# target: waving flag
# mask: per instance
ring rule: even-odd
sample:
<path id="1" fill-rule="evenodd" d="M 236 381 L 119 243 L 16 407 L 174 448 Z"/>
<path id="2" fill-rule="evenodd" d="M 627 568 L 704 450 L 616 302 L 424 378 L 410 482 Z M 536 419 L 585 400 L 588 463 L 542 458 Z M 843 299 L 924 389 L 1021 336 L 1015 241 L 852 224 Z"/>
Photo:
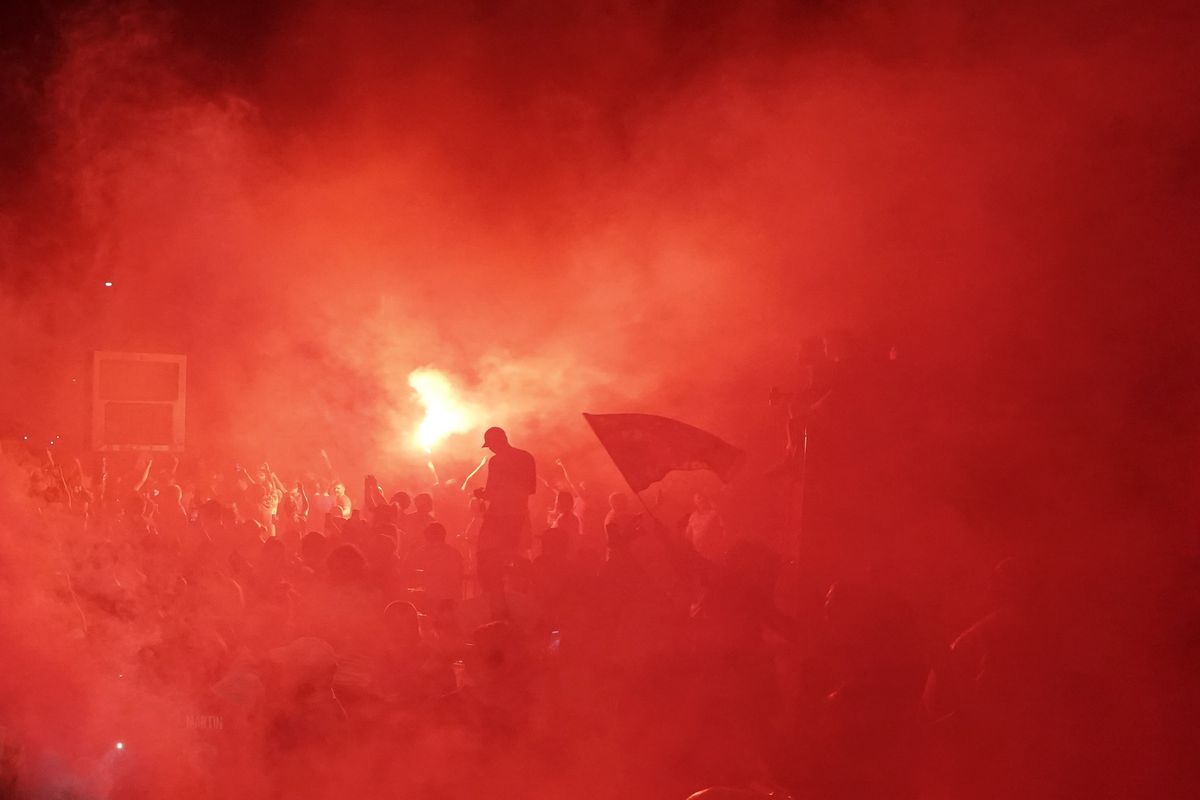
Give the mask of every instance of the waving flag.
<path id="1" fill-rule="evenodd" d="M 727 443 L 711 433 L 670 418 L 644 414 L 585 414 L 584 417 L 633 490 L 639 493 L 674 470 L 711 470 L 726 482 L 742 463 L 744 455 L 741 450 Z"/>

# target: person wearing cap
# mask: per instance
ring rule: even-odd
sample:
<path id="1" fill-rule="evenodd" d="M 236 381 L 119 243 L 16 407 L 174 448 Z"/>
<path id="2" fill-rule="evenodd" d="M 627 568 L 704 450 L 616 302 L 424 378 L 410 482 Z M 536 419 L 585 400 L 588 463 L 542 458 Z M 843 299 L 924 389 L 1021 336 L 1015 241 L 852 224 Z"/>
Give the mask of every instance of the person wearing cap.
<path id="1" fill-rule="evenodd" d="M 503 551 L 506 556 L 515 555 L 520 547 L 522 534 L 530 529 L 528 504 L 530 496 L 536 492 L 537 484 L 535 463 L 532 455 L 511 445 L 504 430 L 498 427 L 491 427 L 485 433 L 482 447 L 492 450 L 494 454 L 488 461 L 488 472 L 485 487 L 475 493 L 487 504 L 479 534 L 478 551 L 494 549 Z"/>

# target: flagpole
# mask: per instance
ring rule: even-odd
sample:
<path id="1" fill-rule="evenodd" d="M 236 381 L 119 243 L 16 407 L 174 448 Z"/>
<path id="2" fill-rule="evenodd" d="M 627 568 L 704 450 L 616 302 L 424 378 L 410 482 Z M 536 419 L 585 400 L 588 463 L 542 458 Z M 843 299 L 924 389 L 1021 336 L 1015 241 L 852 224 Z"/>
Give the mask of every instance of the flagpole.
<path id="1" fill-rule="evenodd" d="M 808 424 L 803 428 L 802 439 L 801 464 L 799 480 L 798 501 L 796 505 L 795 536 L 793 544 L 793 556 L 799 557 L 801 546 L 804 536 L 804 510 L 806 490 L 808 442 Z"/>
<path id="2" fill-rule="evenodd" d="M 669 532 L 669 528 L 657 517 L 646 503 L 640 492 L 639 492 L 631 486 L 626 478 L 626 482 L 630 489 L 632 490 L 648 516 L 661 528 Z"/>

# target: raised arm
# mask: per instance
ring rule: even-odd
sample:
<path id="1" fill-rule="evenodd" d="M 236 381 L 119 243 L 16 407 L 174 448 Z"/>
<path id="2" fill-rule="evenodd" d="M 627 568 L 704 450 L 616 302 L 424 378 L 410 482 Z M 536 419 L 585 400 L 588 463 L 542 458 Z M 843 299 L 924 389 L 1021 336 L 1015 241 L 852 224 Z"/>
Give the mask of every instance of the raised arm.
<path id="1" fill-rule="evenodd" d="M 133 488 L 134 493 L 142 491 L 148 481 L 153 463 L 153 457 L 148 457 L 140 478 Z"/>
<path id="2" fill-rule="evenodd" d="M 304 517 L 307 518 L 310 511 L 310 502 L 302 482 L 297 480 L 296 488 L 300 496 L 301 501 L 300 510 Z"/>
<path id="3" fill-rule="evenodd" d="M 107 461 L 106 456 L 101 456 L 100 465 L 100 472 L 98 493 L 97 497 L 103 505 L 107 498 Z"/>
<path id="4" fill-rule="evenodd" d="M 460 486 L 460 491 L 466 492 L 469 483 L 487 463 L 487 459 L 485 455 L 476 468 L 464 478 Z"/>
<path id="5" fill-rule="evenodd" d="M 64 495 L 67 508 L 71 509 L 73 505 L 72 494 L 69 484 L 65 476 L 64 470 L 58 465 L 54 465 L 51 472 L 52 476 L 57 478 L 57 481 Z"/>
<path id="6" fill-rule="evenodd" d="M 364 477 L 364 505 L 369 510 L 381 505 L 385 505 L 386 501 L 382 489 L 374 475 L 369 474 Z"/>
<path id="7" fill-rule="evenodd" d="M 245 478 L 248 483 L 252 485 L 260 485 L 260 483 L 256 477 L 247 470 L 240 464 L 235 464 L 235 475 L 239 475 Z"/>
<path id="8" fill-rule="evenodd" d="M 282 494 L 286 494 L 287 489 L 278 476 L 270 467 L 269 463 L 264 462 L 265 469 L 268 475 L 268 479 L 271 485 Z"/>
<path id="9" fill-rule="evenodd" d="M 327 471 L 327 478 L 330 483 L 331 484 L 337 481 L 337 477 L 329 456 L 326 450 L 322 448 L 319 452 Z"/>
<path id="10" fill-rule="evenodd" d="M 573 483 L 566 467 L 562 459 L 556 459 L 556 464 L 560 469 L 563 475 L 565 481 L 572 495 L 579 499 L 580 494 L 576 487 Z"/>

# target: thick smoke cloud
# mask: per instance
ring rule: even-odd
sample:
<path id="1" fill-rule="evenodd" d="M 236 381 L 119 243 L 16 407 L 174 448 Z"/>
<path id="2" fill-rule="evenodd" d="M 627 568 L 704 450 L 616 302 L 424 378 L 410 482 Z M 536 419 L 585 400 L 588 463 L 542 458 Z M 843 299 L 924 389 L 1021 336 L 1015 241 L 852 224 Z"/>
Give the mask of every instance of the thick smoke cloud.
<path id="1" fill-rule="evenodd" d="M 1140 626 L 1186 531 L 1194 530 L 1197 429 L 1197 130 L 1196 12 L 1191 3 L 1012 3 L 994 8 L 950 1 L 909 3 L 564 2 L 393 4 L 363 2 L 44 4 L 17 14 L 0 50 L 0 376 L 0 438 L 64 434 L 73 448 L 84 445 L 88 352 L 95 349 L 188 353 L 190 451 L 307 464 L 323 446 L 347 469 L 421 472 L 424 459 L 409 443 L 420 412 L 406 379 L 421 365 L 446 371 L 472 402 L 544 461 L 566 454 L 607 470 L 579 411 L 664 412 L 712 429 L 749 449 L 751 485 L 779 451 L 782 420 L 764 410 L 767 387 L 787 383 L 801 337 L 840 328 L 879 348 L 895 343 L 919 411 L 918 478 L 933 501 L 916 521 L 911 559 L 937 563 L 947 596 L 973 580 L 987 557 L 1021 546 L 1069 568 L 1057 594 L 1074 613 L 1098 597 L 1078 659 L 1139 676 Z M 169 698 L 125 696 L 113 675 L 81 677 L 71 668 L 78 628 L 65 587 L 43 601 L 62 543 L 30 541 L 18 502 L 0 492 L 1 542 L 12 557 L 0 582 L 0 651 L 13 654 L 0 700 L 31 754 L 75 760 L 106 752 L 133 708 L 175 719 Z M 465 472 L 480 457 L 476 432 L 449 439 L 442 457 Z M 1135 698 L 1122 710 L 1131 743 L 1153 724 Z M 771 492 L 752 485 L 740 491 L 755 503 Z M 30 766 L 58 778 L 53 762 Z M 24 691 L 54 681 L 53 694 Z"/>
<path id="2" fill-rule="evenodd" d="M 496 418 L 562 450 L 587 446 L 579 410 L 659 410 L 709 425 L 756 450 L 774 446 L 775 423 L 755 410 L 766 385 L 785 381 L 799 336 L 831 328 L 852 330 L 865 341 L 894 342 L 920 375 L 936 430 L 965 461 L 947 467 L 970 473 L 978 450 L 1036 496 L 1076 492 L 1121 475 L 1085 474 L 1081 486 L 1061 485 L 1064 464 L 1103 459 L 1127 418 L 1155 425 L 1154 388 L 1187 369 L 1176 347 L 1194 333 L 1186 310 L 1162 306 L 1182 293 L 1196 243 L 1186 215 L 1196 192 L 1192 14 L 1186 4 L 1164 4 L 1157 14 L 1120 4 L 1047 10 L 1034 3 L 992 12 L 952 3 L 815 5 L 702 3 L 440 4 L 436 9 L 319 2 L 253 12 L 140 4 L 57 7 L 27 25 L 39 34 L 6 82 L 6 101 L 22 113 L 3 216 L 6 361 L 22 379 L 2 397 L 9 432 L 71 425 L 85 410 L 77 384 L 89 348 L 184 351 L 192 358 L 191 440 L 281 456 L 342 448 L 351 461 L 401 457 L 418 414 L 405 376 L 421 364 L 449 370 Z M 1164 436 L 1153 428 L 1131 443 L 1137 459 Z M 471 457 L 469 437 L 453 443 L 454 457 Z"/>

